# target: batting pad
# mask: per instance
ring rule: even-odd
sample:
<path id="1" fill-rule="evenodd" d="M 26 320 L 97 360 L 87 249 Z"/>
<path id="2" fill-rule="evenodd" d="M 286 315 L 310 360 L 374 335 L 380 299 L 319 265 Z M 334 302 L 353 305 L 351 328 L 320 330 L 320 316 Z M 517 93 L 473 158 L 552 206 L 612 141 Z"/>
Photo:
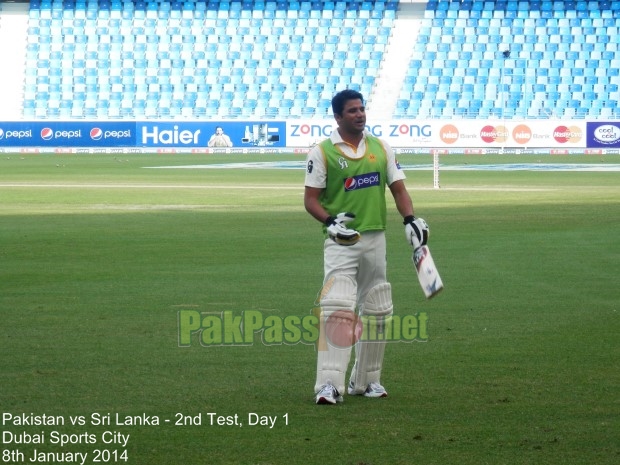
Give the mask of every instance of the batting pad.
<path id="1" fill-rule="evenodd" d="M 356 361 L 351 376 L 354 394 L 363 394 L 370 383 L 380 383 L 381 374 L 386 342 L 386 336 L 390 327 L 393 313 L 393 308 L 390 283 L 385 282 L 377 285 L 368 292 L 362 309 L 360 313 L 364 329 L 362 337 L 356 344 Z"/>
<path id="2" fill-rule="evenodd" d="M 339 275 L 332 278 L 325 283 L 321 295 L 320 334 L 319 338 L 317 364 L 317 374 L 315 386 L 315 392 L 319 391 L 321 387 L 329 382 L 341 393 L 344 393 L 346 372 L 350 360 L 352 345 L 352 339 L 346 344 L 348 331 L 353 332 L 357 319 L 355 312 L 356 298 L 356 285 L 352 279 L 343 275 Z"/>

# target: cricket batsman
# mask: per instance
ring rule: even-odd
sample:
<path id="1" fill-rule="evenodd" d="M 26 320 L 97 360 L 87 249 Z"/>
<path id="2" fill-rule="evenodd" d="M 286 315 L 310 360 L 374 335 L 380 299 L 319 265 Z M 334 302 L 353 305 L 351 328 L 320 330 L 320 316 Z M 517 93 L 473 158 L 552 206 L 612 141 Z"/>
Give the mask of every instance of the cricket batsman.
<path id="1" fill-rule="evenodd" d="M 353 345 L 355 346 L 355 360 L 347 387 L 347 394 L 374 398 L 387 397 L 387 391 L 380 382 L 386 339 L 371 340 L 360 337 L 365 325 L 373 324 L 373 332 L 381 332 L 390 326 L 393 311 L 391 290 L 386 271 L 386 185 L 393 196 L 397 210 L 403 216 L 407 240 L 413 246 L 427 243 L 429 229 L 424 220 L 415 217 L 411 198 L 404 183 L 405 176 L 397 162 L 392 149 L 386 142 L 366 132 L 366 116 L 363 95 L 354 90 L 346 89 L 336 94 L 332 100 L 332 108 L 337 127 L 329 138 L 314 146 L 308 154 L 306 162 L 304 205 L 307 212 L 323 225 L 325 237 L 323 254 L 324 266 L 323 287 L 320 296 L 320 337 L 326 342 L 318 351 L 316 379 L 314 390 L 316 404 L 334 404 L 343 400 L 345 381 Z"/>

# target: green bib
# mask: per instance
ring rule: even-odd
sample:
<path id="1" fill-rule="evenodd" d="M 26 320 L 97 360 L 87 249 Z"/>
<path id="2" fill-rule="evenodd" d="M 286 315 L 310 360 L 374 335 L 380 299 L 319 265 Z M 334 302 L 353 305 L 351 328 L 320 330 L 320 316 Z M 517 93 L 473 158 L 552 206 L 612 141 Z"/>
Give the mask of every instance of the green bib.
<path id="1" fill-rule="evenodd" d="M 349 158 L 328 139 L 320 144 L 326 163 L 327 171 L 326 187 L 322 194 L 321 203 L 327 212 L 334 216 L 341 212 L 353 212 L 356 216 L 355 220 L 346 226 L 360 232 L 386 229 L 386 209 L 385 190 L 387 178 L 387 156 L 381 142 L 376 137 L 366 136 L 366 151 L 363 157 L 359 159 Z"/>

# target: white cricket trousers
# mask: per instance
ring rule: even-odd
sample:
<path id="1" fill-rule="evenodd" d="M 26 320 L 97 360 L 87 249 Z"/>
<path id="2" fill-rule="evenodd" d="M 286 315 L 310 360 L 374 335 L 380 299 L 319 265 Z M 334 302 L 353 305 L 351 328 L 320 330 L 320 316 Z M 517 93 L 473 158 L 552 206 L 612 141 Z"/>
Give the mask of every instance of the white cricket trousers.
<path id="1" fill-rule="evenodd" d="M 368 231 L 361 234 L 361 239 L 354 246 L 342 246 L 327 238 L 324 245 L 324 284 L 333 276 L 340 274 L 349 276 L 357 285 L 357 303 L 358 309 L 364 303 L 367 292 L 378 284 L 387 282 L 387 275 L 386 240 L 384 231 Z"/>

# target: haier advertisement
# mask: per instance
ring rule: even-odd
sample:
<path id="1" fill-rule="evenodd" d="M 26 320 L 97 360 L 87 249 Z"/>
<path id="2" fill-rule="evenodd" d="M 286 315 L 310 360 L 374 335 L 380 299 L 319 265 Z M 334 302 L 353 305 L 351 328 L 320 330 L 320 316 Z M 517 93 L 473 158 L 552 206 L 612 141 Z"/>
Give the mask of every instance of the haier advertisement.
<path id="1" fill-rule="evenodd" d="M 218 148 L 234 147 L 238 148 L 251 147 L 286 147 L 286 123 L 277 121 L 239 122 L 176 122 L 154 121 L 152 122 L 136 122 L 137 138 L 136 145 L 142 147 L 201 148 L 205 147 Z"/>

